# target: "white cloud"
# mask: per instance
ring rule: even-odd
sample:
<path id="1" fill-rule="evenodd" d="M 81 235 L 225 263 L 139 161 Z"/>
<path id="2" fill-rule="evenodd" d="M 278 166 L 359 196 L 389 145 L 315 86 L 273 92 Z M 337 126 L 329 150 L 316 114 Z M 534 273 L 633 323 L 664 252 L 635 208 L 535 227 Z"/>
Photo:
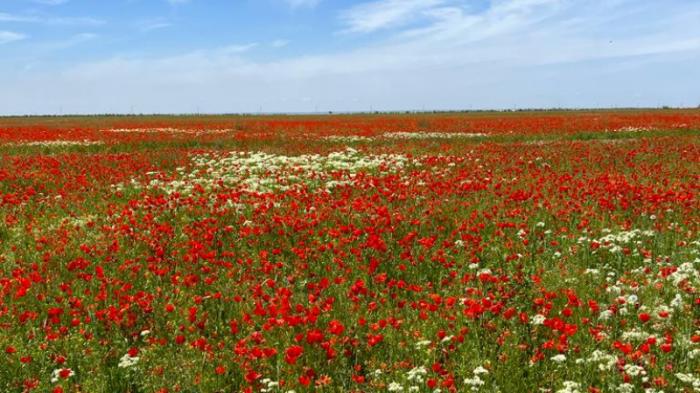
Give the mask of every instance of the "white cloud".
<path id="1" fill-rule="evenodd" d="M 0 44 L 5 44 L 13 42 L 22 40 L 27 38 L 27 36 L 23 34 L 10 31 L 0 31 Z"/>

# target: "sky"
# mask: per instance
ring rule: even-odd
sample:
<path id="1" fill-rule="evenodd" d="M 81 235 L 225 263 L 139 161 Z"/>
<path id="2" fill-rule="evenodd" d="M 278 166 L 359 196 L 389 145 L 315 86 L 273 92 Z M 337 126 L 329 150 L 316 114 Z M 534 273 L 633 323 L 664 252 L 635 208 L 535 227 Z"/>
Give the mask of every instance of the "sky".
<path id="1" fill-rule="evenodd" d="M 700 0 L 174 0 L 0 0 L 0 114 L 167 113 L 242 113 L 545 108 L 695 106 L 700 105 Z"/>

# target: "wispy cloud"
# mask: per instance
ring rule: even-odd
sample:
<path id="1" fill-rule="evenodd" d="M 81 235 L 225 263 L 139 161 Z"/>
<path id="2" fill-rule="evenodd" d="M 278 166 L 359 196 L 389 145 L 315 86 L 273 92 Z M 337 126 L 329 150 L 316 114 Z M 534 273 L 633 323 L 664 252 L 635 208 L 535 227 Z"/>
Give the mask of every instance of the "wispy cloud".
<path id="1" fill-rule="evenodd" d="M 426 15 L 437 7 L 445 4 L 446 0 L 379 0 L 371 2 L 362 3 L 346 10 L 341 13 L 341 19 L 346 27 L 344 32 L 359 33 L 368 33 L 387 28 L 402 26 L 414 21 L 417 17 Z"/>
<path id="2" fill-rule="evenodd" d="M 120 66 L 130 64 L 147 70 L 152 66 L 164 75 L 169 73 L 174 81 L 181 70 L 200 70 L 199 74 L 213 77 L 223 74 L 258 78 L 260 80 L 304 80 L 335 75 L 349 76 L 370 73 L 378 75 L 397 72 L 412 72 L 429 79 L 440 70 L 480 69 L 482 73 L 488 73 L 492 67 L 527 67 L 654 55 L 677 52 L 691 52 L 700 50 L 700 27 L 689 28 L 691 20 L 700 16 L 700 9 L 688 10 L 673 17 L 662 18 L 656 22 L 640 20 L 627 26 L 643 26 L 647 31 L 643 34 L 614 33 L 616 38 L 605 34 L 620 19 L 630 18 L 636 11 L 632 6 L 633 0 L 618 0 L 615 5 L 600 5 L 592 9 L 585 2 L 557 0 L 498 0 L 488 9 L 474 14 L 457 7 L 438 7 L 430 10 L 440 15 L 429 26 L 403 30 L 386 40 L 367 46 L 340 52 L 294 57 L 263 62 L 248 61 L 242 55 L 257 47 L 258 43 L 239 44 L 208 51 L 198 51 L 180 56 L 162 58 L 156 60 L 118 59 Z M 107 60 L 94 68 L 87 63 L 82 70 L 91 75 L 112 61 Z M 601 19 L 601 15 L 615 14 L 615 18 Z M 466 79 L 474 76 L 465 74 Z"/>
<path id="3" fill-rule="evenodd" d="M 35 22 L 38 20 L 34 17 L 24 16 L 0 12 L 0 22 Z"/>
<path id="4" fill-rule="evenodd" d="M 322 0 L 284 0 L 287 5 L 293 8 L 300 8 L 305 7 L 312 8 L 317 6 L 321 1 Z"/>
<path id="5" fill-rule="evenodd" d="M 271 47 L 276 48 L 281 48 L 286 46 L 289 45 L 290 41 L 282 39 L 279 39 L 272 41 L 270 44 Z"/>
<path id="6" fill-rule="evenodd" d="M 47 5 L 51 5 L 52 6 L 64 4 L 68 2 L 70 0 L 31 0 L 35 3 Z"/>
<path id="7" fill-rule="evenodd" d="M 0 45 L 22 40 L 27 38 L 27 36 L 23 34 L 15 32 L 9 31 L 0 31 Z"/>
<path id="8" fill-rule="evenodd" d="M 237 54 L 246 52 L 251 50 L 259 45 L 258 43 L 247 43 L 249 44 L 232 45 L 221 48 L 214 52 L 225 54 Z"/>
<path id="9" fill-rule="evenodd" d="M 106 24 L 106 21 L 102 19 L 90 17 L 55 17 L 44 19 L 45 23 L 55 25 L 67 25 L 74 26 L 72 25 L 89 26 L 98 26 Z"/>
<path id="10" fill-rule="evenodd" d="M 137 27 L 139 31 L 144 32 L 148 32 L 162 29 L 170 27 L 173 25 L 170 21 L 162 18 L 155 18 L 157 19 L 144 20 L 137 23 Z"/>
<path id="11" fill-rule="evenodd" d="M 145 32 L 167 28 L 172 26 L 172 24 L 167 22 L 157 22 L 155 23 L 154 23 L 142 26 L 141 30 Z"/>
<path id="12" fill-rule="evenodd" d="M 67 17 L 45 16 L 20 14 L 0 13 L 0 22 L 17 23 L 32 23 L 59 26 L 98 26 L 103 25 L 107 22 L 99 18 L 88 17 Z"/>
<path id="13" fill-rule="evenodd" d="M 94 33 L 85 32 L 73 35 L 65 39 L 38 44 L 37 49 L 42 52 L 47 52 L 67 49 L 96 39 L 100 36 Z"/>

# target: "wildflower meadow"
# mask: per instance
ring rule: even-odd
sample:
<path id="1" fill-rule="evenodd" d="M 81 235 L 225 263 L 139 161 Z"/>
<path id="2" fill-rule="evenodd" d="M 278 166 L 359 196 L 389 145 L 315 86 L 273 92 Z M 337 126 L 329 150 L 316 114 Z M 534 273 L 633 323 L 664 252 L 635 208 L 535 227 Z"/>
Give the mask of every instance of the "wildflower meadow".
<path id="1" fill-rule="evenodd" d="M 82 117 L 2 118 L 0 127 L 0 392 L 86 393 L 91 392 L 159 393 L 254 392 L 462 392 L 623 393 L 700 392 L 700 111 L 693 110 L 273 116 Z"/>

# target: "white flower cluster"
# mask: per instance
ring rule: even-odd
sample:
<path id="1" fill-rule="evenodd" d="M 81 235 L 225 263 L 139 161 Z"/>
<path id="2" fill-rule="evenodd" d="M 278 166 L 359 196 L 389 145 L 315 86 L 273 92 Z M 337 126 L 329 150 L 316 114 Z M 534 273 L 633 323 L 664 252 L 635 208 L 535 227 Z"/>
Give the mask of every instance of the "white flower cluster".
<path id="1" fill-rule="evenodd" d="M 376 137 L 369 137 L 357 135 L 331 135 L 323 137 L 321 139 L 336 142 L 343 142 L 347 143 L 358 142 L 368 142 L 383 138 L 386 139 L 400 139 L 404 140 L 415 139 L 442 139 L 465 138 L 487 137 L 487 134 L 479 133 L 449 132 L 410 132 L 400 131 L 398 132 L 388 132 Z"/>
<path id="2" fill-rule="evenodd" d="M 432 342 L 429 340 L 420 340 L 422 341 L 418 341 L 414 344 L 415 348 L 419 350 L 430 345 Z"/>
<path id="3" fill-rule="evenodd" d="M 668 276 L 668 280 L 672 282 L 674 286 L 678 285 L 682 282 L 686 280 L 696 281 L 694 282 L 700 281 L 700 275 L 697 269 L 692 262 L 686 262 L 679 265 L 677 270 Z"/>
<path id="4" fill-rule="evenodd" d="M 407 380 L 413 382 L 420 384 L 424 383 L 424 378 L 426 374 L 427 376 L 427 371 L 425 367 L 421 366 L 420 367 L 416 367 L 410 370 L 407 374 Z"/>
<path id="5" fill-rule="evenodd" d="M 419 165 L 418 161 L 410 159 L 403 155 L 396 154 L 364 155 L 349 147 L 345 150 L 324 155 L 317 154 L 294 156 L 277 155 L 260 152 L 235 152 L 223 157 L 215 157 L 207 154 L 193 157 L 194 170 L 188 173 L 182 168 L 178 168 L 179 180 L 171 181 L 152 180 L 149 185 L 154 188 L 160 188 L 169 193 L 177 192 L 189 194 L 198 186 L 210 191 L 221 184 L 230 187 L 240 187 L 249 192 L 270 192 L 287 190 L 297 186 L 329 189 L 342 184 L 351 184 L 355 174 L 362 171 L 384 171 L 393 172 L 411 165 Z M 334 172 L 344 172 L 343 180 L 334 180 L 330 174 Z"/>
<path id="6" fill-rule="evenodd" d="M 382 135 L 384 138 L 395 139 L 441 139 L 464 138 L 469 138 L 484 137 L 488 135 L 481 133 L 463 133 L 457 132 L 453 133 L 439 132 L 389 132 Z"/>
<path id="7" fill-rule="evenodd" d="M 260 381 L 263 386 L 264 384 L 265 388 L 260 388 L 260 392 L 265 393 L 271 392 L 279 388 L 279 382 L 277 381 L 272 380 L 269 378 L 265 378 Z"/>
<path id="8" fill-rule="evenodd" d="M 540 314 L 536 314 L 530 319 L 530 323 L 533 325 L 541 325 L 545 322 L 546 318 L 544 315 Z"/>
<path id="9" fill-rule="evenodd" d="M 465 378 L 463 382 L 466 385 L 470 386 L 470 391 L 477 391 L 486 383 L 480 376 L 489 374 L 488 370 L 481 366 L 477 366 L 472 372 L 473 376 L 470 378 Z"/>
<path id="10" fill-rule="evenodd" d="M 608 371 L 613 370 L 618 360 L 616 356 L 606 353 L 600 350 L 595 350 L 586 360 L 586 362 L 591 363 L 597 363 L 599 371 Z"/>
<path id="11" fill-rule="evenodd" d="M 610 132 L 640 132 L 649 131 L 653 129 L 654 128 L 648 127 L 644 127 L 624 126 L 626 127 L 622 127 L 615 129 L 607 131 Z"/>
<path id="12" fill-rule="evenodd" d="M 219 134 L 233 132 L 233 129 L 185 129 L 169 127 L 153 127 L 151 128 L 119 128 L 103 129 L 99 132 L 122 133 L 161 133 L 184 134 L 193 134 L 197 135 L 204 134 Z"/>
<path id="13" fill-rule="evenodd" d="M 611 253 L 621 253 L 623 249 L 621 245 L 638 244 L 642 244 L 641 238 L 645 237 L 649 238 L 654 236 L 656 232 L 649 230 L 643 231 L 638 229 L 634 229 L 629 231 L 623 231 L 615 234 L 610 233 L 593 241 L 600 244 L 600 249 L 608 250 Z M 579 239 L 579 243 L 585 242 L 586 238 Z"/>
<path id="14" fill-rule="evenodd" d="M 410 386 L 408 388 L 408 392 L 416 392 L 420 391 L 420 387 L 425 381 L 425 377 L 428 373 L 426 367 L 420 366 L 412 369 L 407 372 L 406 376 L 406 380 Z M 393 381 L 388 385 L 387 390 L 390 392 L 403 392 L 405 389 L 403 385 L 399 382 Z M 375 377 L 381 376 L 381 371 L 377 369 L 374 373 Z"/>
<path id="15" fill-rule="evenodd" d="M 622 333 L 622 339 L 626 341 L 644 341 L 650 338 L 655 338 L 655 336 L 642 331 L 636 330 L 629 330 L 631 331 L 626 331 Z"/>
<path id="16" fill-rule="evenodd" d="M 48 148 L 57 147 L 55 148 L 61 147 L 84 146 L 90 146 L 101 145 L 105 143 L 101 141 L 81 140 L 53 140 L 49 141 L 35 141 L 27 142 L 9 143 L 4 146 L 12 146 L 35 147 L 50 147 Z"/>
<path id="17" fill-rule="evenodd" d="M 698 376 L 691 374 L 680 373 L 676 373 L 675 375 L 680 381 L 684 383 L 692 386 L 694 391 L 699 392 L 700 392 L 700 379 Z"/>
<path id="18" fill-rule="evenodd" d="M 119 368 L 129 368 L 134 366 L 139 362 L 140 358 L 138 357 L 133 357 L 128 353 L 121 357 L 119 362 L 118 365 Z"/>
<path id="19" fill-rule="evenodd" d="M 637 365 L 631 364 L 625 364 L 623 368 L 624 368 L 625 373 L 631 377 L 644 376 L 647 374 L 645 369 L 642 367 Z"/>
<path id="20" fill-rule="evenodd" d="M 374 139 L 370 137 L 361 136 L 357 135 L 330 135 L 322 138 L 324 140 L 335 142 L 349 143 L 360 142 L 368 142 Z"/>
<path id="21" fill-rule="evenodd" d="M 564 354 L 558 354 L 552 357 L 549 359 L 556 363 L 561 363 L 565 362 L 567 358 L 566 357 Z"/>
<path id="22" fill-rule="evenodd" d="M 616 388 L 616 391 L 620 393 L 633 393 L 634 391 L 634 385 L 633 385 L 629 383 L 623 383 Z"/>
<path id="23" fill-rule="evenodd" d="M 564 381 L 563 384 L 563 388 L 559 390 L 556 391 L 556 393 L 581 393 L 581 384 L 576 382 L 570 381 Z"/>

